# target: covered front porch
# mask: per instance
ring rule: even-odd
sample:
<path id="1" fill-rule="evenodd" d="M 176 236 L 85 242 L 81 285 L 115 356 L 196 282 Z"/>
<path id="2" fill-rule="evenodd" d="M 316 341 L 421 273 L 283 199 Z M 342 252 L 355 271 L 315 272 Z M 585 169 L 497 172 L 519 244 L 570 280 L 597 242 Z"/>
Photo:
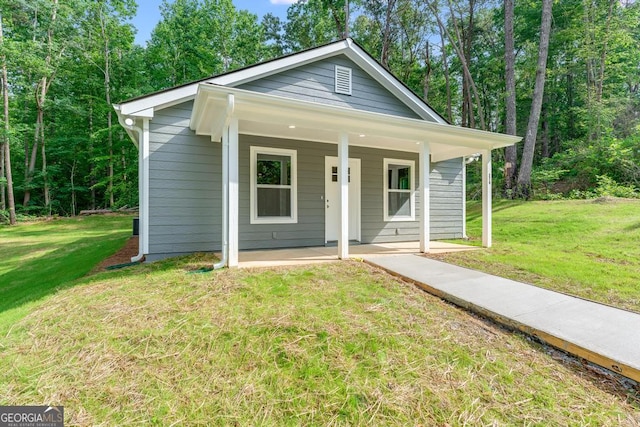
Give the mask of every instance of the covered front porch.
<path id="1" fill-rule="evenodd" d="M 238 268 L 250 268 L 288 266 L 334 262 L 338 260 L 335 247 L 325 246 L 317 247 L 244 251 L 239 252 Z M 369 257 L 387 255 L 416 254 L 420 253 L 420 241 L 415 241 L 403 242 L 354 245 L 349 245 L 349 252 L 352 258 Z M 451 253 L 481 249 L 479 247 L 438 241 L 431 241 L 429 245 L 431 254 Z"/>
<path id="2" fill-rule="evenodd" d="M 349 245 L 349 147 L 364 147 L 418 154 L 417 168 L 419 172 L 415 194 L 423 204 L 415 219 L 420 228 L 417 252 L 428 253 L 434 250 L 430 241 L 430 165 L 435 162 L 478 154 L 482 154 L 483 170 L 483 227 L 482 240 L 485 247 L 491 247 L 491 149 L 512 145 L 520 138 L 433 122 L 316 103 L 210 84 L 202 83 L 198 88 L 189 125 L 196 134 L 210 136 L 213 142 L 222 142 L 223 220 L 223 238 L 222 259 L 226 266 L 237 267 L 241 261 L 239 247 L 239 134 L 332 144 L 336 145 L 338 196 L 337 248 L 324 248 L 328 256 L 344 259 L 362 249 Z"/>

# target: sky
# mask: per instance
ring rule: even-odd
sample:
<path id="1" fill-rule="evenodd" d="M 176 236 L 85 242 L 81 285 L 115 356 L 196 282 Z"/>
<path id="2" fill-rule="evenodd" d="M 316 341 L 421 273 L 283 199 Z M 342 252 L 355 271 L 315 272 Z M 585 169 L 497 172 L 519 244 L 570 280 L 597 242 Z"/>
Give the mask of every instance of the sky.
<path id="1" fill-rule="evenodd" d="M 161 0 L 137 0 L 138 6 L 136 17 L 132 19 L 131 23 L 137 28 L 137 32 L 134 43 L 145 46 L 150 37 L 151 32 L 160 19 L 160 8 Z M 237 9 L 241 9 L 248 10 L 253 13 L 257 14 L 259 19 L 268 12 L 285 19 L 288 6 L 298 0 L 233 0 L 233 3 Z"/>

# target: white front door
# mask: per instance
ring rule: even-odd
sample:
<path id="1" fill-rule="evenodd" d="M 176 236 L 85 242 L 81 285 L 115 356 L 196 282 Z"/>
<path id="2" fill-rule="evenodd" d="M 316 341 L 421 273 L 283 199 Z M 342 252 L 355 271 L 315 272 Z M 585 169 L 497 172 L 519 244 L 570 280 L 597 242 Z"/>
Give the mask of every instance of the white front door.
<path id="1" fill-rule="evenodd" d="M 337 241 L 339 232 L 339 217 L 340 213 L 339 200 L 338 167 L 338 158 L 325 156 L 325 210 L 326 214 L 325 227 L 325 241 Z M 360 213 L 361 209 L 360 198 L 360 159 L 349 159 L 349 240 L 360 240 Z"/>

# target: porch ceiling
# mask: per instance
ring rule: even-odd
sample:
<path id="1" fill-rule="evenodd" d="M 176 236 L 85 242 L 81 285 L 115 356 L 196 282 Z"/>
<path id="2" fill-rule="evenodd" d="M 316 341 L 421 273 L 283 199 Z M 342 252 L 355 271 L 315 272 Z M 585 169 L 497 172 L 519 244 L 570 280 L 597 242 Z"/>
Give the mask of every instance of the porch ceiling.
<path id="1" fill-rule="evenodd" d="M 418 152 L 420 141 L 429 142 L 431 149 L 431 159 L 435 162 L 474 154 L 484 150 L 490 150 L 511 145 L 520 141 L 520 137 L 482 131 L 444 124 L 309 102 L 210 84 L 202 83 L 198 88 L 191 117 L 190 126 L 198 135 L 210 135 L 212 140 L 219 141 L 228 115 L 236 117 L 239 123 L 239 133 L 272 137 L 338 144 L 340 134 L 349 134 L 349 145 L 413 152 Z M 233 111 L 230 110 L 228 95 L 233 95 Z"/>

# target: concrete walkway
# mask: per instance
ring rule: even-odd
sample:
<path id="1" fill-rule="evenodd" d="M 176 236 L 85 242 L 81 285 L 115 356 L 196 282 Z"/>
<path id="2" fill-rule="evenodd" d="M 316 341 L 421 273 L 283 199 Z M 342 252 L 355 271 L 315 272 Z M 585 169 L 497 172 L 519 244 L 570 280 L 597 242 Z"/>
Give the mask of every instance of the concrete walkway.
<path id="1" fill-rule="evenodd" d="M 640 314 L 619 309 L 514 281 L 445 263 L 414 254 L 404 254 L 370 257 L 364 257 L 365 261 L 398 276 L 413 282 L 423 289 L 446 300 L 538 338 L 556 347 L 623 375 L 636 381 L 640 381 Z"/>

